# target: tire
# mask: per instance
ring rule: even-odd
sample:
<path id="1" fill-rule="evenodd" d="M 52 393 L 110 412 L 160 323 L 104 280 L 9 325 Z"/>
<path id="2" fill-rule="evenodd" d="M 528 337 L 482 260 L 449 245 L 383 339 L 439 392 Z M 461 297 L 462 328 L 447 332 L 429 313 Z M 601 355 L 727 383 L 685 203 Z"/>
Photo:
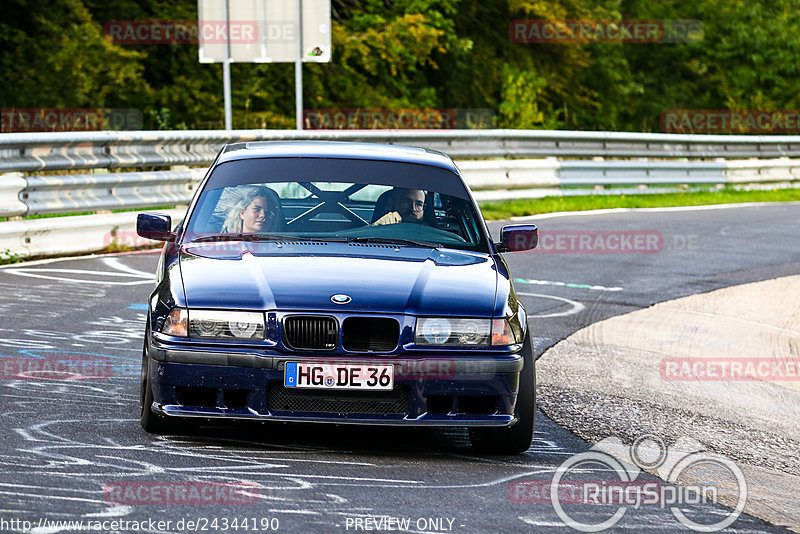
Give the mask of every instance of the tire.
<path id="1" fill-rule="evenodd" d="M 166 433 L 168 425 L 165 417 L 152 411 L 153 398 L 152 387 L 150 379 L 150 360 L 148 348 L 148 341 L 150 333 L 149 326 L 146 330 L 143 350 L 142 355 L 142 365 L 140 379 L 140 420 L 142 428 L 148 433 L 159 434 Z"/>
<path id="2" fill-rule="evenodd" d="M 470 440 L 474 450 L 479 453 L 492 454 L 503 454 L 507 455 L 523 453 L 529 449 L 533 438 L 536 406 L 535 399 L 535 368 L 533 351 L 530 336 L 530 330 L 526 335 L 522 350 L 524 365 L 519 377 L 519 390 L 514 414 L 518 422 L 509 427 L 497 428 L 483 428 L 477 427 L 469 429 Z"/>

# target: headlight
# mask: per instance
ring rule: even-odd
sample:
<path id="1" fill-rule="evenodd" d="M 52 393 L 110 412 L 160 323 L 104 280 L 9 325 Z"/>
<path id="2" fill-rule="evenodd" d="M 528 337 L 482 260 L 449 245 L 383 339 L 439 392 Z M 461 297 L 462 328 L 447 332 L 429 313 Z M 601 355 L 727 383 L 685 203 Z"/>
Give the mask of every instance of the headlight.
<path id="1" fill-rule="evenodd" d="M 486 319 L 453 318 L 433 317 L 431 318 L 418 318 L 415 331 L 415 343 L 419 345 L 473 345 L 477 346 L 490 344 L 491 320 Z"/>
<path id="2" fill-rule="evenodd" d="M 189 310 L 176 308 L 172 310 L 166 319 L 161 332 L 168 335 L 182 337 L 199 337 L 237 339 L 265 339 L 265 326 L 263 314 L 256 312 L 235 312 L 204 310 Z"/>
<path id="3" fill-rule="evenodd" d="M 189 335 L 193 337 L 227 338 L 240 339 L 264 339 L 265 333 L 264 314 L 256 312 L 234 312 L 207 310 L 189 310 Z"/>

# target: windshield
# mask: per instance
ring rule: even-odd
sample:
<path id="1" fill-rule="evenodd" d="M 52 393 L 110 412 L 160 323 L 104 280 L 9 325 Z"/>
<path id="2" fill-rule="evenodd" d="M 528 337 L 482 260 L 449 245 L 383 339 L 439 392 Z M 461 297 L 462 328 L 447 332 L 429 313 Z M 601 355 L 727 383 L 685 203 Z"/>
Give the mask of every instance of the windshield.
<path id="1" fill-rule="evenodd" d="M 357 241 L 395 244 L 399 246 L 441 247 L 489 252 L 482 223 L 460 178 L 450 170 L 420 164 L 351 160 L 327 160 L 319 158 L 273 158 L 234 161 L 220 165 L 209 178 L 188 220 L 184 242 L 216 240 L 288 240 Z"/>

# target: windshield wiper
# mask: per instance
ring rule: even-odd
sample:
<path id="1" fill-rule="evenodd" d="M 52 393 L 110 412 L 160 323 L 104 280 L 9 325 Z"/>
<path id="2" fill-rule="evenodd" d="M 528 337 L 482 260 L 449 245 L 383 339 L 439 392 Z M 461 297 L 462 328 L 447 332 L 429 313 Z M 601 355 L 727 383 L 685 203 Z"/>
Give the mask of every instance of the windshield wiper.
<path id="1" fill-rule="evenodd" d="M 402 238 L 378 237 L 353 237 L 348 239 L 348 242 L 380 243 L 417 246 L 427 248 L 438 248 L 442 247 L 442 244 L 429 242 L 419 241 Z"/>
<path id="2" fill-rule="evenodd" d="M 275 234 L 231 233 L 222 233 L 203 236 L 196 238 L 190 242 L 194 243 L 212 241 L 238 241 L 253 242 L 276 241 L 338 241 L 343 242 L 347 239 L 332 237 L 334 238 L 303 237 L 281 234 Z"/>

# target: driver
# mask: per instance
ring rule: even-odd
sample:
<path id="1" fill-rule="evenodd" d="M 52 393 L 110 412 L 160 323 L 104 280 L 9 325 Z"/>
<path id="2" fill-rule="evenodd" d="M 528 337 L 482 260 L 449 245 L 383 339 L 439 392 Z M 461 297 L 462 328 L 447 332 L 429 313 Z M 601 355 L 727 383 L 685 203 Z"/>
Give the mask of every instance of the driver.
<path id="1" fill-rule="evenodd" d="M 422 222 L 425 202 L 425 193 L 421 190 L 416 189 L 394 188 L 386 203 L 386 208 L 388 212 L 373 223 L 373 226 L 392 224 L 402 222 Z"/>

